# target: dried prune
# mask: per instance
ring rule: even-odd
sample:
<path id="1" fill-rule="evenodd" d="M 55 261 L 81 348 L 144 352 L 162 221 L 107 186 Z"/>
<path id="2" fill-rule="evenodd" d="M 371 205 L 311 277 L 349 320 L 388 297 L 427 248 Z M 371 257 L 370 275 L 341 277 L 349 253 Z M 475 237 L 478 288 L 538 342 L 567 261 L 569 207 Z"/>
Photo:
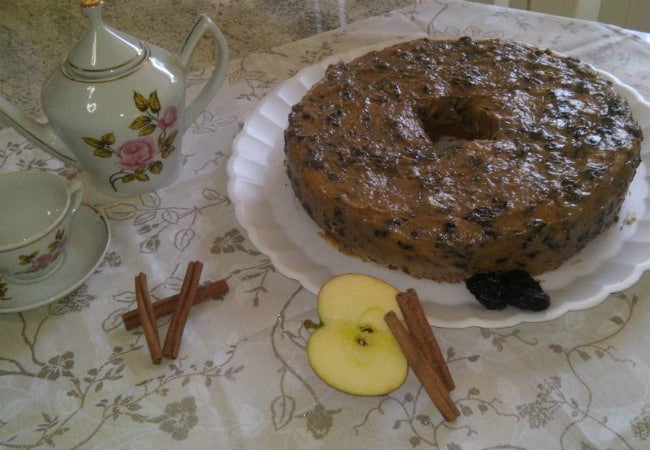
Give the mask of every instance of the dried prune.
<path id="1" fill-rule="evenodd" d="M 508 304 L 504 295 L 503 289 L 503 285 L 496 272 L 490 272 L 488 273 L 479 273 L 471 276 L 466 282 L 466 287 L 483 306 L 491 310 L 503 310 Z"/>
<path id="2" fill-rule="evenodd" d="M 519 269 L 502 271 L 478 273 L 467 279 L 466 286 L 479 302 L 489 310 L 500 310 L 510 305 L 523 309 L 534 311 L 541 311 L 550 307 L 550 297 L 543 290 L 538 282 L 530 276 L 528 272 Z"/>
<path id="3" fill-rule="evenodd" d="M 523 270 L 517 269 L 515 270 L 505 271 L 501 272 L 499 277 L 504 285 L 504 293 L 507 303 L 521 309 L 525 309 L 535 311 L 541 311 L 547 309 L 550 305 L 550 297 L 543 290 L 538 282 L 530 276 L 530 274 Z"/>

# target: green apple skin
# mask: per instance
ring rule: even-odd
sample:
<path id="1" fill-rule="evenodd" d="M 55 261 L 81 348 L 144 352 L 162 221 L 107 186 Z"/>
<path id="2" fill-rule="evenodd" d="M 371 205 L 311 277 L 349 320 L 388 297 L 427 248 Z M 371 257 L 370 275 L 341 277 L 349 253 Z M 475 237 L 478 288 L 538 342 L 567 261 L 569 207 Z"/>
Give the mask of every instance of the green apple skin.
<path id="1" fill-rule="evenodd" d="M 396 340 L 384 320 L 384 316 L 388 311 L 393 311 L 402 318 L 396 299 L 397 289 L 391 285 L 377 278 L 361 274 L 345 274 L 334 277 L 323 285 L 318 295 L 317 308 L 321 323 L 320 327 L 312 333 L 307 344 L 307 352 L 309 363 L 317 375 L 325 382 L 336 389 L 353 395 L 370 396 L 386 394 L 398 388 L 405 381 L 408 371 L 408 364 Z"/>

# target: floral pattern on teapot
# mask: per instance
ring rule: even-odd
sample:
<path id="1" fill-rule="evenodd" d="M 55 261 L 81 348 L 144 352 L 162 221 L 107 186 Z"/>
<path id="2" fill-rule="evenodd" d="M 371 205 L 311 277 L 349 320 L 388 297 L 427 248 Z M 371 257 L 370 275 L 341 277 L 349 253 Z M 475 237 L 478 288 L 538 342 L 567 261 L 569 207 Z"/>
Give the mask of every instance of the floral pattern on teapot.
<path id="1" fill-rule="evenodd" d="M 108 177 L 114 192 L 119 191 L 116 185 L 119 181 L 126 183 L 136 181 L 145 182 L 150 180 L 150 175 L 159 175 L 165 166 L 158 156 L 163 159 L 171 155 L 176 149 L 174 142 L 180 130 L 172 128 L 177 124 L 178 113 L 176 106 L 168 106 L 161 115 L 162 107 L 155 89 L 147 97 L 135 91 L 133 97 L 136 108 L 142 113 L 130 124 L 129 128 L 138 131 L 138 138 L 127 140 L 116 149 L 112 148 L 116 141 L 115 134 L 111 132 L 106 133 L 99 139 L 88 137 L 82 138 L 85 143 L 94 149 L 94 155 L 101 158 L 117 157 L 116 165 L 119 170 Z M 158 128 L 160 131 L 156 140 L 151 136 Z"/>

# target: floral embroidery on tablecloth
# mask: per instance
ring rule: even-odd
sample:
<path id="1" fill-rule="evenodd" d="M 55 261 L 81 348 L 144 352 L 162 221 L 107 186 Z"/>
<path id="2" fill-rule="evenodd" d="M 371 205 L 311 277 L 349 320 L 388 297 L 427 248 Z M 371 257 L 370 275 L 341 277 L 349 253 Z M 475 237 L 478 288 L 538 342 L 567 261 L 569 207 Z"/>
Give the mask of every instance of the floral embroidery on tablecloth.
<path id="1" fill-rule="evenodd" d="M 185 397 L 180 401 L 171 403 L 166 406 L 164 411 L 165 417 L 159 427 L 163 431 L 171 435 L 174 440 L 180 441 L 186 439 L 190 431 L 198 422 L 198 416 L 195 414 L 197 409 L 194 397 Z"/>

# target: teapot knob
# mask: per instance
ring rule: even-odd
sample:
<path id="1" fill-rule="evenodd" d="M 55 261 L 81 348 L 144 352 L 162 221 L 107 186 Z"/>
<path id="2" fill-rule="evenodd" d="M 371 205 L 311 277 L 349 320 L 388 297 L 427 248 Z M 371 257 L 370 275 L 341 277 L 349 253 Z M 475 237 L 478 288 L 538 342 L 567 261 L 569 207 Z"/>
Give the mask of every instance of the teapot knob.
<path id="1" fill-rule="evenodd" d="M 91 28 L 97 29 L 104 26 L 102 18 L 102 14 L 103 0 L 82 0 L 80 4 L 82 9 L 82 13 L 90 20 L 91 24 Z"/>
<path id="2" fill-rule="evenodd" d="M 134 37 L 106 25 L 102 19 L 102 12 L 103 0 L 82 0 L 80 4 L 82 12 L 90 21 L 90 27 L 71 51 L 64 62 L 62 68 L 65 75 L 71 79 L 84 82 L 107 81 L 122 77 L 134 71 L 148 56 L 148 49 L 145 43 Z"/>
<path id="3" fill-rule="evenodd" d="M 90 19 L 93 26 L 97 26 L 97 25 L 102 23 L 101 11 L 103 4 L 103 0 L 82 0 L 80 4 L 82 9 L 82 13 Z"/>

